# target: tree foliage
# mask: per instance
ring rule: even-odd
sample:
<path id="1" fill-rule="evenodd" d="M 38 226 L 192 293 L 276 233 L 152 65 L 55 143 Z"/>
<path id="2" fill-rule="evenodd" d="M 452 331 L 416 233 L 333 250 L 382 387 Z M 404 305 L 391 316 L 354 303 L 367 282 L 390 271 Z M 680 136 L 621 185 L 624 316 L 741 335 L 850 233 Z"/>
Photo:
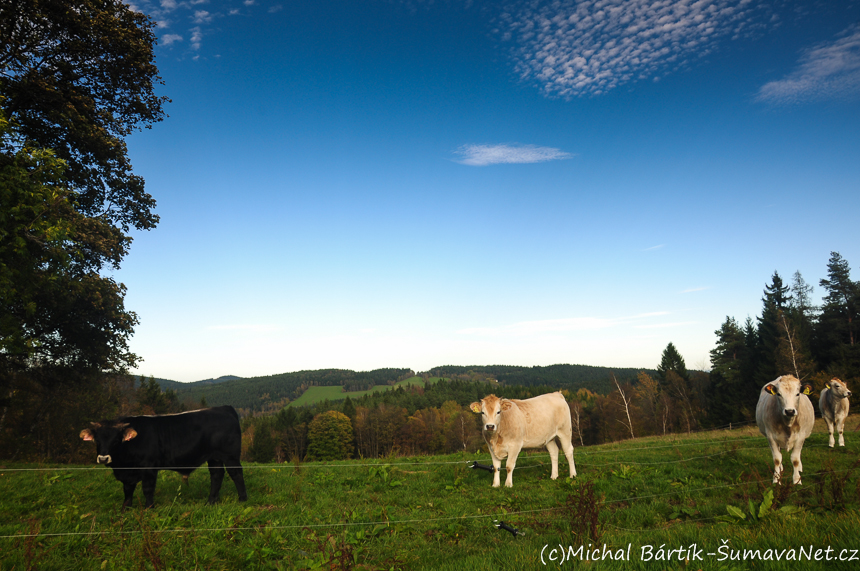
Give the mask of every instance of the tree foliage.
<path id="1" fill-rule="evenodd" d="M 133 173 L 123 138 L 137 128 L 150 126 L 164 118 L 163 105 L 168 99 L 155 94 L 155 87 L 161 82 L 154 61 L 155 23 L 120 0 L 4 0 L 0 5 L 0 94 L 3 98 L 0 103 L 8 118 L 18 125 L 24 139 L 38 148 L 51 149 L 67 163 L 69 187 L 77 193 L 77 210 L 90 218 L 100 217 L 126 232 L 129 228 L 146 229 L 153 228 L 159 219 L 152 211 L 156 202 L 144 191 L 144 181 Z"/>
<path id="2" fill-rule="evenodd" d="M 134 313 L 126 312 L 123 305 L 124 286 L 98 274 L 105 262 L 117 268 L 129 241 L 115 228 L 102 219 L 86 217 L 75 209 L 76 194 L 67 188 L 65 163 L 48 150 L 24 146 L 7 120 L 0 114 L 0 271 L 0 369 L 20 369 L 34 364 L 118 371 L 135 363 L 136 357 L 128 351 L 127 342 L 137 321 Z"/>
<path id="3" fill-rule="evenodd" d="M 0 260 L 0 430 L 12 440 L 31 440 L 31 450 L 52 454 L 51 422 L 118 410 L 119 404 L 110 398 L 120 375 L 138 361 L 127 345 L 138 318 L 124 307 L 125 287 L 103 272 L 118 268 L 130 245 L 129 230 L 154 228 L 158 218 L 153 212 L 155 201 L 145 192 L 143 180 L 132 172 L 124 139 L 132 131 L 162 120 L 164 99 L 153 92 L 159 80 L 153 57 L 154 23 L 119 0 L 4 0 L 0 5 Z M 7 412 L 25 410 L 34 413 L 29 420 Z"/>
<path id="4" fill-rule="evenodd" d="M 308 437 L 307 460 L 337 460 L 350 458 L 353 447 L 353 430 L 349 417 L 338 411 L 332 410 L 316 415 L 308 427 Z"/>

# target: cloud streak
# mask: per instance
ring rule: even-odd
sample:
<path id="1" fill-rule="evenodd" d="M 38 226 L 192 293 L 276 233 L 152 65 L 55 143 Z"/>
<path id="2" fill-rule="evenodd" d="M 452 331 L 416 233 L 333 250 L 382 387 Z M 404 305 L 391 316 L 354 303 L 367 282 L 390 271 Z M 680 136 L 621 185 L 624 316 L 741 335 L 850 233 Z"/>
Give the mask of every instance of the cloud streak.
<path id="1" fill-rule="evenodd" d="M 455 153 L 461 157 L 459 163 L 472 166 L 485 166 L 497 164 L 525 164 L 567 159 L 574 155 L 555 148 L 528 145 L 520 146 L 499 144 L 501 145 L 466 145 L 459 147 Z"/>
<path id="2" fill-rule="evenodd" d="M 523 80 L 537 84 L 547 96 L 567 98 L 603 94 L 629 82 L 648 79 L 656 80 L 714 51 L 720 38 L 748 34 L 758 27 L 751 16 L 758 8 L 748 0 L 561 0 L 553 2 L 537 2 L 515 11 L 506 12 L 500 17 L 498 30 L 503 40 L 513 42 L 512 54 L 517 72 Z"/>
<path id="3" fill-rule="evenodd" d="M 512 336 L 516 337 L 546 334 L 590 331 L 594 331 L 653 317 L 667 316 L 669 312 L 653 312 L 622 318 L 611 319 L 609 318 L 583 317 L 545 320 L 526 321 L 498 327 L 484 327 L 468 328 L 457 331 L 458 334 L 497 337 Z M 649 327 L 661 327 L 658 323 Z"/>
<path id="4" fill-rule="evenodd" d="M 765 84 L 759 91 L 757 100 L 775 104 L 792 104 L 833 99 L 851 98 L 860 95 L 860 26 L 854 25 L 843 32 L 837 40 L 816 46 L 803 54 L 796 69 L 783 79 Z"/>

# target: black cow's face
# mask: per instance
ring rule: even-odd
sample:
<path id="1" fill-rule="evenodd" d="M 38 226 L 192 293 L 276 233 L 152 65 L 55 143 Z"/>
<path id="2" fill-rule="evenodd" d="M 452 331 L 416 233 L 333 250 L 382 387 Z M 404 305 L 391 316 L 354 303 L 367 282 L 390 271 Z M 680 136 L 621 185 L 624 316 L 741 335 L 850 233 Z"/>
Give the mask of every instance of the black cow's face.
<path id="1" fill-rule="evenodd" d="M 91 441 L 95 442 L 97 449 L 97 463 L 109 465 L 112 461 L 112 454 L 116 455 L 124 443 L 136 437 L 138 433 L 127 423 L 121 423 L 113 421 L 98 423 L 91 423 L 91 427 L 81 431 L 80 438 L 86 441 Z"/>

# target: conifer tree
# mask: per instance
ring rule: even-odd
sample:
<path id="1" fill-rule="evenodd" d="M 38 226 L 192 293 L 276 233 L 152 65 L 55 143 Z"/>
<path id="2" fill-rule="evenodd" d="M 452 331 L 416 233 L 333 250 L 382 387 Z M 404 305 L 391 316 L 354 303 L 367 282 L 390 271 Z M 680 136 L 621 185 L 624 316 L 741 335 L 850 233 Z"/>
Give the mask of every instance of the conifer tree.
<path id="1" fill-rule="evenodd" d="M 757 335 L 757 356 L 756 382 L 761 386 L 790 371 L 781 371 L 777 369 L 776 356 L 779 350 L 781 313 L 791 298 L 789 294 L 789 287 L 784 284 L 778 272 L 774 271 L 770 285 L 766 285 L 764 291 L 762 316 L 758 318 Z"/>
<path id="2" fill-rule="evenodd" d="M 832 252 L 828 264 L 828 278 L 819 280 L 826 292 L 815 332 L 816 355 L 822 367 L 833 374 L 845 375 L 857 370 L 860 360 L 858 349 L 858 307 L 860 303 L 860 287 L 857 282 L 851 280 L 848 262 L 837 252 Z"/>

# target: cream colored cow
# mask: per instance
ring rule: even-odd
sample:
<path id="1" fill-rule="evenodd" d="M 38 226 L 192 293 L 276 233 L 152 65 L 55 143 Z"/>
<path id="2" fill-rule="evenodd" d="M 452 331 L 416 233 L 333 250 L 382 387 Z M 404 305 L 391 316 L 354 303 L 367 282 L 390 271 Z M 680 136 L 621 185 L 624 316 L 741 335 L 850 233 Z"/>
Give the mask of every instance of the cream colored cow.
<path id="1" fill-rule="evenodd" d="M 557 392 L 525 400 L 509 399 L 501 399 L 492 394 L 469 406 L 473 412 L 482 414 L 483 428 L 483 436 L 489 447 L 494 468 L 493 487 L 499 487 L 501 461 L 507 457 L 506 468 L 507 474 L 505 486 L 512 487 L 512 473 L 516 465 L 517 457 L 522 449 L 546 447 L 550 454 L 552 466 L 551 479 L 558 479 L 558 446 L 555 439 L 559 440 L 570 467 L 570 477 L 576 476 L 576 472 L 573 453 L 570 409 L 562 394 Z"/>
<path id="2" fill-rule="evenodd" d="M 840 447 L 844 446 L 843 425 L 849 411 L 849 402 L 848 398 L 852 393 L 842 381 L 835 377 L 827 383 L 825 388 L 821 393 L 819 403 L 819 407 L 822 415 L 827 425 L 829 433 L 829 446 L 833 448 L 835 443 L 834 436 L 834 426 L 839 436 L 838 442 Z"/>
<path id="3" fill-rule="evenodd" d="M 805 440 L 812 432 L 815 417 L 813 407 L 807 395 L 812 390 L 810 385 L 801 386 L 800 381 L 792 375 L 784 375 L 767 384 L 762 388 L 756 410 L 756 419 L 759 430 L 767 437 L 772 453 L 774 465 L 773 483 L 778 483 L 783 470 L 781 448 L 791 452 L 791 458 L 794 469 L 793 476 L 793 484 L 800 484 L 802 471 L 801 452 Z"/>

